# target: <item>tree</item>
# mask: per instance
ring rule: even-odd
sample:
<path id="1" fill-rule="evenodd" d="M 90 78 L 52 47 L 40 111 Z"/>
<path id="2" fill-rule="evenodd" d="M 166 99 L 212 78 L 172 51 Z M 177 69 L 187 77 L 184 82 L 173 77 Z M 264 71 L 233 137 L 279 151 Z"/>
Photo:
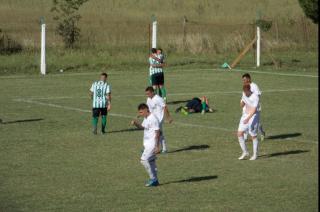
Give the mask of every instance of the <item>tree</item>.
<path id="1" fill-rule="evenodd" d="M 70 48 L 74 47 L 74 44 L 79 40 L 80 34 L 80 29 L 77 25 L 81 17 L 78 13 L 78 11 L 83 4 L 89 0 L 53 0 L 53 6 L 50 11 L 55 13 L 54 20 L 58 21 L 58 24 L 56 28 L 56 31 L 62 38 L 66 48 Z"/>
<path id="2" fill-rule="evenodd" d="M 298 0 L 300 5 L 302 8 L 306 16 L 311 19 L 314 23 L 318 24 L 318 0 Z"/>

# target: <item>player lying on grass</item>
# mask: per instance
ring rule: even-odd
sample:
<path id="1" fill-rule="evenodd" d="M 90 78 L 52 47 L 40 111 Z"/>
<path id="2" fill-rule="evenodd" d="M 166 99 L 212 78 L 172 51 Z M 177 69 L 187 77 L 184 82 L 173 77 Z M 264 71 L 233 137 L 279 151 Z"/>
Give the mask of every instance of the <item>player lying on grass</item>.
<path id="1" fill-rule="evenodd" d="M 101 114 L 102 125 L 101 130 L 102 134 L 106 134 L 107 116 L 108 111 L 110 111 L 111 107 L 111 87 L 107 82 L 107 74 L 103 72 L 100 76 L 100 80 L 93 83 L 90 89 L 90 94 L 92 101 L 92 115 L 93 133 L 97 135 L 97 131 L 98 119 Z"/>
<path id="2" fill-rule="evenodd" d="M 168 109 L 166 104 L 162 98 L 156 94 L 155 93 L 154 88 L 150 86 L 146 88 L 145 91 L 147 98 L 147 104 L 149 108 L 150 112 L 156 116 L 160 123 L 160 137 L 161 151 L 162 153 L 166 153 L 167 151 L 166 141 L 165 140 L 163 128 L 163 124 L 165 116 L 169 123 L 173 123 L 171 122 L 173 121 L 171 117 Z"/>
<path id="3" fill-rule="evenodd" d="M 145 169 L 149 175 L 149 181 L 144 185 L 148 187 L 155 186 L 159 185 L 157 174 L 156 159 L 156 154 L 158 154 L 160 150 L 160 124 L 158 120 L 155 115 L 150 112 L 148 106 L 143 103 L 138 106 L 138 115 L 144 118 L 143 122 L 140 124 L 138 120 L 132 120 L 131 125 L 133 125 L 140 129 L 144 130 L 143 142 L 144 150 L 141 157 L 141 163 L 145 168 Z"/>
<path id="4" fill-rule="evenodd" d="M 214 112 L 214 111 L 209 105 L 209 101 L 207 97 L 205 96 L 204 95 L 201 99 L 197 97 L 195 97 L 191 100 L 189 100 L 185 106 L 182 106 L 176 109 L 176 113 L 180 112 L 186 115 L 193 113 L 199 113 L 204 114 L 207 112 Z"/>
<path id="5" fill-rule="evenodd" d="M 259 108 L 260 106 L 259 110 L 261 114 L 261 94 L 262 94 L 257 84 L 251 81 L 251 77 L 250 74 L 246 73 L 242 75 L 243 86 L 244 85 L 249 84 L 250 86 L 251 92 L 259 97 Z M 262 123 L 260 121 L 259 126 L 259 130 L 261 141 L 263 141 L 265 137 L 265 133 L 266 134 L 262 127 Z M 248 132 L 245 132 L 244 137 L 246 141 L 247 137 Z"/>
<path id="6" fill-rule="evenodd" d="M 242 150 L 242 155 L 237 159 L 241 160 L 245 159 L 249 154 L 248 150 L 247 150 L 244 138 L 244 132 L 248 131 L 251 137 L 252 137 L 253 145 L 253 154 L 250 160 L 255 160 L 257 159 L 258 151 L 258 141 L 257 136 L 259 125 L 259 98 L 257 95 L 253 94 L 251 90 L 250 91 L 250 86 L 251 85 L 247 84 L 243 86 L 243 90 L 244 94 L 241 99 L 240 103 L 240 107 L 244 108 L 244 112 L 243 112 L 240 120 L 237 134 L 239 143 Z"/>

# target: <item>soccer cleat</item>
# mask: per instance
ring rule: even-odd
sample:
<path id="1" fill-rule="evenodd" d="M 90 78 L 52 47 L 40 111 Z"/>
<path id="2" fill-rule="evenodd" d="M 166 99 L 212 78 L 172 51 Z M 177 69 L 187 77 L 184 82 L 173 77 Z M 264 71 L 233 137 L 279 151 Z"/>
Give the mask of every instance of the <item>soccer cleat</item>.
<path id="1" fill-rule="evenodd" d="M 159 184 L 158 180 L 151 180 L 151 179 L 144 185 L 147 187 L 154 187 L 159 185 Z"/>
<path id="2" fill-rule="evenodd" d="M 181 113 L 185 115 L 188 115 L 189 114 L 187 110 L 183 107 L 182 109 L 181 107 Z"/>
<path id="3" fill-rule="evenodd" d="M 241 156 L 237 159 L 242 160 L 243 160 L 250 155 L 249 154 L 248 152 L 243 152 Z"/>
<path id="4" fill-rule="evenodd" d="M 167 98 L 165 97 L 163 97 L 164 102 L 167 103 Z"/>
<path id="5" fill-rule="evenodd" d="M 253 155 L 249 160 L 256 160 L 257 159 L 257 155 Z"/>
<path id="6" fill-rule="evenodd" d="M 202 110 L 201 113 L 203 116 L 205 114 L 205 110 Z"/>
<path id="7" fill-rule="evenodd" d="M 104 130 L 101 131 L 102 134 L 106 134 L 106 131 Z"/>
<path id="8" fill-rule="evenodd" d="M 167 153 L 167 150 L 162 150 L 161 153 L 163 154 Z"/>
<path id="9" fill-rule="evenodd" d="M 93 131 L 93 134 L 96 135 L 97 135 L 97 131 L 96 127 Z"/>

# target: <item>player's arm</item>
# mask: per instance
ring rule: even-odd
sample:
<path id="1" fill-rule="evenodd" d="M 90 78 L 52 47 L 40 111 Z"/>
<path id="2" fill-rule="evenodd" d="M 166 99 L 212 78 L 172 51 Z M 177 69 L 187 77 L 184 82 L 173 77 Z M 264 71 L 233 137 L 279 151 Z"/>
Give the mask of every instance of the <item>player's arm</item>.
<path id="1" fill-rule="evenodd" d="M 133 125 L 137 127 L 139 129 L 143 130 L 144 128 L 141 123 L 140 124 L 138 120 L 132 120 L 131 123 L 131 125 Z"/>
<path id="2" fill-rule="evenodd" d="M 244 124 L 247 124 L 252 117 L 256 112 L 257 111 L 257 107 L 252 108 L 250 109 L 248 117 L 244 120 Z"/>
<path id="3" fill-rule="evenodd" d="M 93 98 L 93 96 L 94 92 L 93 94 L 94 89 L 93 88 L 93 84 L 89 90 L 89 95 L 92 100 Z"/>
<path id="4" fill-rule="evenodd" d="M 245 104 L 241 99 L 240 101 L 240 106 L 242 109 L 245 105 Z"/>
<path id="5" fill-rule="evenodd" d="M 167 105 L 165 105 L 164 108 L 165 115 L 169 123 L 172 123 L 173 120 L 169 112 Z"/>
<path id="6" fill-rule="evenodd" d="M 110 111 L 111 109 L 111 98 L 112 100 L 111 96 L 111 92 L 109 92 L 108 94 L 107 92 L 107 97 L 106 97 L 108 101 L 108 103 L 107 110 Z"/>

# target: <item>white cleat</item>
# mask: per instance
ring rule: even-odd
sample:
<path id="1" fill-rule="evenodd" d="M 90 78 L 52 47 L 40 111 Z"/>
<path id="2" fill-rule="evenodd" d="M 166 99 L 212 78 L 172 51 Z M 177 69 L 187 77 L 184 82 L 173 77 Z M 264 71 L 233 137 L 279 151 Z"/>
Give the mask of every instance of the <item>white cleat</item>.
<path id="1" fill-rule="evenodd" d="M 254 155 L 248 160 L 256 160 L 258 158 L 256 157 L 258 156 Z"/>
<path id="2" fill-rule="evenodd" d="M 243 152 L 241 156 L 237 159 L 242 160 L 243 160 L 250 155 L 249 154 L 248 152 Z"/>

